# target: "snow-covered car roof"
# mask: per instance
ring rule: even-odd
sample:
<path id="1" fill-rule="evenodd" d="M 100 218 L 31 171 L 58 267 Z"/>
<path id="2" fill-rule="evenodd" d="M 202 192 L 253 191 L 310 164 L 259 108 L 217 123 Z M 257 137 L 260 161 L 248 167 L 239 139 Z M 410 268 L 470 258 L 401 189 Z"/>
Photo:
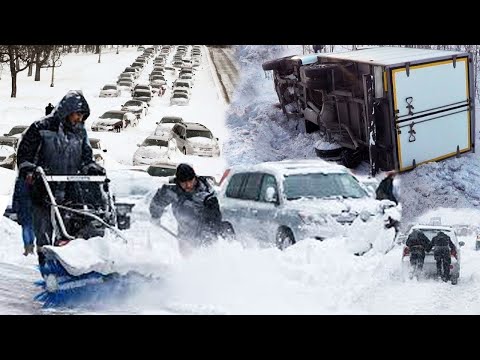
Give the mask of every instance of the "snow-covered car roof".
<path id="1" fill-rule="evenodd" d="M 171 137 L 170 133 L 163 133 L 160 135 L 151 135 L 146 138 L 146 140 L 155 140 L 168 141 Z"/>
<path id="2" fill-rule="evenodd" d="M 351 174 L 349 170 L 342 166 L 337 164 L 333 164 L 320 159 L 316 160 L 287 160 L 271 162 L 267 162 L 254 165 L 242 165 L 231 167 L 235 172 L 242 171 L 266 171 L 280 175 L 306 174 L 307 173 L 346 173 Z"/>
<path id="3" fill-rule="evenodd" d="M 452 227 L 446 226 L 426 225 L 414 225 L 411 229 L 411 231 L 416 230 L 428 230 L 447 231 L 454 231 L 454 229 Z"/>

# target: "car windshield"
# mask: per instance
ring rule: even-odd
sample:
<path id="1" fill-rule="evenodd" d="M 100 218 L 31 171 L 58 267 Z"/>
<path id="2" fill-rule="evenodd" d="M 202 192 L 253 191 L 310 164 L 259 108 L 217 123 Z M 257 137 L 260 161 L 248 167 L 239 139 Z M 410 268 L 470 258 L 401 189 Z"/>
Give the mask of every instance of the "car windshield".
<path id="1" fill-rule="evenodd" d="M 129 86 L 133 83 L 126 81 L 120 81 L 119 84 L 121 86 Z"/>
<path id="2" fill-rule="evenodd" d="M 23 133 L 23 131 L 28 127 L 13 127 L 8 134 L 8 136 L 10 136 Z"/>
<path id="3" fill-rule="evenodd" d="M 168 142 L 164 140 L 154 139 L 146 139 L 142 144 L 142 146 L 153 146 L 168 147 Z"/>
<path id="4" fill-rule="evenodd" d="M 100 116 L 101 119 L 123 119 L 123 115 L 125 114 L 118 112 L 107 112 Z"/>
<path id="5" fill-rule="evenodd" d="M 210 131 L 200 130 L 187 130 L 186 133 L 186 137 L 188 138 L 199 137 L 203 137 L 211 139 L 213 136 L 211 132 Z"/>
<path id="6" fill-rule="evenodd" d="M 137 97 L 145 96 L 146 97 L 151 97 L 151 92 L 149 91 L 136 90 L 134 96 Z"/>
<path id="7" fill-rule="evenodd" d="M 116 90 L 116 86 L 112 85 L 105 85 L 103 88 L 103 90 Z"/>
<path id="8" fill-rule="evenodd" d="M 361 198 L 369 196 L 365 190 L 360 186 L 358 182 L 352 175 L 344 173 L 308 173 L 306 174 L 298 174 L 285 176 L 284 185 L 285 193 L 287 200 L 295 200 L 303 197 L 308 198 L 333 198 L 337 197 L 346 198 Z"/>
<path id="9" fill-rule="evenodd" d="M 188 99 L 188 95 L 184 93 L 175 92 L 172 97 L 175 98 L 183 98 Z"/>
<path id="10" fill-rule="evenodd" d="M 182 119 L 180 118 L 162 118 L 161 123 L 181 123 L 182 121 Z"/>
<path id="11" fill-rule="evenodd" d="M 124 105 L 125 106 L 142 106 L 142 102 L 140 101 L 131 100 L 127 101 Z"/>

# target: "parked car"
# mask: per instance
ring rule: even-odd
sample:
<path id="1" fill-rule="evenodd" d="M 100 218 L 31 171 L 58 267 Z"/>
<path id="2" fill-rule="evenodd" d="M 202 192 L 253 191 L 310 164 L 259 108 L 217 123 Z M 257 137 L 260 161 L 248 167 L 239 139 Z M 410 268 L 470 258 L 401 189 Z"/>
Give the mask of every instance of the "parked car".
<path id="1" fill-rule="evenodd" d="M 124 111 L 115 110 L 111 110 L 106 112 L 95 121 L 91 126 L 91 131 L 108 131 L 119 132 L 127 126 L 130 122 L 136 121 L 136 117 L 133 113 Z"/>
<path id="2" fill-rule="evenodd" d="M 170 105 L 174 105 L 185 106 L 189 104 L 190 99 L 189 95 L 183 92 L 174 92 L 171 97 L 170 100 Z"/>
<path id="3" fill-rule="evenodd" d="M 220 155 L 220 148 L 218 142 L 218 138 L 215 138 L 209 129 L 204 125 L 197 123 L 185 122 L 187 123 L 176 123 L 172 130 L 174 139 L 175 138 L 178 149 L 186 155 L 193 155 L 214 157 Z"/>
<path id="4" fill-rule="evenodd" d="M 23 134 L 29 127 L 29 125 L 18 125 L 13 127 L 12 127 L 10 131 L 9 132 L 4 134 L 5 137 L 7 137 L 19 135 Z"/>
<path id="5" fill-rule="evenodd" d="M 0 166 L 9 169 L 15 170 L 16 164 L 16 152 L 18 144 L 20 139 L 14 136 L 5 136 L 0 138 Z"/>
<path id="6" fill-rule="evenodd" d="M 152 99 L 152 92 L 149 90 L 138 89 L 136 90 L 135 90 L 132 96 L 133 100 L 140 100 L 145 102 L 149 105 Z"/>
<path id="7" fill-rule="evenodd" d="M 140 45 L 137 49 L 137 51 L 143 51 L 141 52 L 145 51 L 145 47 L 141 46 Z"/>
<path id="8" fill-rule="evenodd" d="M 121 95 L 121 90 L 114 84 L 107 84 L 102 88 L 100 92 L 99 97 L 117 97 Z"/>
<path id="9" fill-rule="evenodd" d="M 282 249 L 308 237 L 322 241 L 329 238 L 349 234 L 350 227 L 355 221 L 385 227 L 383 219 L 385 208 L 395 207 L 395 203 L 388 201 L 379 201 L 372 198 L 360 184 L 358 180 L 347 168 L 321 160 L 302 160 L 298 159 L 263 163 L 252 165 L 235 166 L 227 170 L 222 178 L 219 196 L 223 217 L 233 232 L 241 238 L 253 238 L 261 240 L 264 245 L 274 245 Z"/>
<path id="10" fill-rule="evenodd" d="M 448 226 L 430 225 L 415 225 L 410 230 L 405 238 L 405 241 L 414 230 L 417 230 L 421 232 L 431 241 L 433 237 L 437 235 L 441 231 L 449 236 L 456 248 L 456 251 L 451 251 L 450 279 L 453 285 L 457 284 L 458 280 L 460 276 L 461 254 L 460 248 L 466 244 L 462 241 L 458 241 L 454 228 Z M 430 251 L 425 254 L 423 273 L 427 276 L 435 276 L 437 272 L 436 267 L 436 262 L 434 258 L 433 251 Z M 410 260 L 410 248 L 404 244 L 402 256 L 402 270 L 405 277 L 411 271 Z"/>
<path id="11" fill-rule="evenodd" d="M 170 133 L 175 125 L 175 124 L 179 123 L 183 123 L 183 118 L 175 116 L 164 116 L 159 122 L 155 122 L 157 126 L 154 132 L 154 135 L 158 135 L 162 134 L 166 132 Z"/>
<path id="12" fill-rule="evenodd" d="M 104 155 L 107 151 L 107 149 L 103 147 L 100 139 L 96 138 L 92 138 L 90 137 L 89 139 L 92 149 L 95 162 L 102 166 L 104 166 L 105 162 Z"/>
<path id="13" fill-rule="evenodd" d="M 151 164 L 155 162 L 172 160 L 171 159 L 177 151 L 176 145 L 172 138 L 171 134 L 164 134 L 160 136 L 153 135 L 148 137 L 140 144 L 138 144 L 138 148 L 134 154 L 133 159 L 133 165 L 147 165 Z"/>
<path id="14" fill-rule="evenodd" d="M 145 107 L 145 103 L 139 100 L 129 100 L 123 104 L 121 108 L 122 111 L 127 111 L 132 113 L 136 115 L 137 119 L 139 119 L 145 116 L 147 111 Z"/>

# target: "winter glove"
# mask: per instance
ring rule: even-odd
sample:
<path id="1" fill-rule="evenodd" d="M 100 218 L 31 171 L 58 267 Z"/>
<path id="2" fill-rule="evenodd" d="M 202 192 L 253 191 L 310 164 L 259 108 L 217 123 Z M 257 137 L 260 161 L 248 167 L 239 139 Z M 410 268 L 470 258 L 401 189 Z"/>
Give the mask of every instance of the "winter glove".
<path id="1" fill-rule="evenodd" d="M 106 171 L 103 167 L 96 163 L 93 162 L 89 164 L 84 166 L 81 171 L 83 174 L 90 175 L 106 175 Z"/>

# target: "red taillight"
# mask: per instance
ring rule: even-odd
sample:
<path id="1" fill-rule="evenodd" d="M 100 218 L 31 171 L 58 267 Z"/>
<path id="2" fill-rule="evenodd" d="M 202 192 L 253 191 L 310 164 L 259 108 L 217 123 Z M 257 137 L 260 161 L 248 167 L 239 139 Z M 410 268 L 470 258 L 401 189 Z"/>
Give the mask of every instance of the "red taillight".
<path id="1" fill-rule="evenodd" d="M 220 187 L 227 176 L 228 176 L 231 170 L 230 169 L 226 169 L 223 174 L 221 179 L 219 183 L 219 185 Z"/>
<path id="2" fill-rule="evenodd" d="M 451 257 L 453 257 L 458 260 L 457 255 L 457 253 L 455 249 L 452 249 L 451 252 Z"/>
<path id="3" fill-rule="evenodd" d="M 410 255 L 410 251 L 408 246 L 405 246 L 403 250 L 403 254 L 404 258 L 405 256 L 409 256 Z"/>

